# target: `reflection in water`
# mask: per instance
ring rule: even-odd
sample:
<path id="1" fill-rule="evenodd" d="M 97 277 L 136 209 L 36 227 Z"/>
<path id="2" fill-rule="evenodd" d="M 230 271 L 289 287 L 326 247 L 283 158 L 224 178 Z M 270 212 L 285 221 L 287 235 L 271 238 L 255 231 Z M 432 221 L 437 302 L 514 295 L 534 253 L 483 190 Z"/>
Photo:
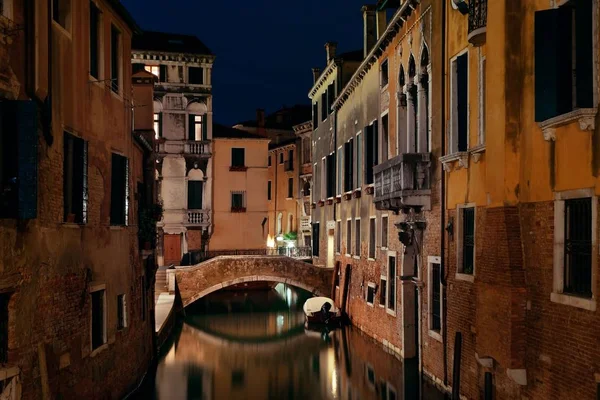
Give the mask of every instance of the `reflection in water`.
<path id="1" fill-rule="evenodd" d="M 355 329 L 345 328 L 324 334 L 304 330 L 304 315 L 300 310 L 307 294 L 282 286 L 269 293 L 259 292 L 217 294 L 202 301 L 187 317 L 171 348 L 160 362 L 157 369 L 154 398 L 160 399 L 386 399 L 413 398 L 417 382 L 405 382 L 403 364 L 381 346 Z M 432 392 L 422 398 L 438 398 Z"/>

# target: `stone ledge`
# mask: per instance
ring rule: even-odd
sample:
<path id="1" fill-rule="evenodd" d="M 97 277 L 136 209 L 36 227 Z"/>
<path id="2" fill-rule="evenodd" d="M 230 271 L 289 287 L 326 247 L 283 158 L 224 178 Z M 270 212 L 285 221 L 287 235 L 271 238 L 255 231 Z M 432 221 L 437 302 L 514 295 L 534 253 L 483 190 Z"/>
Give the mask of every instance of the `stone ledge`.
<path id="1" fill-rule="evenodd" d="M 597 112 L 597 108 L 581 108 L 549 119 L 538 123 L 539 127 L 541 128 L 545 141 L 556 141 L 556 128 L 578 121 L 580 129 L 583 131 L 594 131 L 595 127 L 595 119 Z"/>
<path id="2" fill-rule="evenodd" d="M 468 168 L 469 151 L 463 151 L 461 152 L 457 152 L 440 157 L 439 160 L 442 162 L 444 171 L 450 172 L 454 169 L 452 168 L 456 163 L 457 160 L 459 165 L 453 170 L 458 170 L 462 168 Z"/>
<path id="3" fill-rule="evenodd" d="M 573 296 L 561 293 L 551 293 L 551 302 L 575 307 L 594 312 L 596 309 L 596 303 L 595 299 L 590 299 Z"/>

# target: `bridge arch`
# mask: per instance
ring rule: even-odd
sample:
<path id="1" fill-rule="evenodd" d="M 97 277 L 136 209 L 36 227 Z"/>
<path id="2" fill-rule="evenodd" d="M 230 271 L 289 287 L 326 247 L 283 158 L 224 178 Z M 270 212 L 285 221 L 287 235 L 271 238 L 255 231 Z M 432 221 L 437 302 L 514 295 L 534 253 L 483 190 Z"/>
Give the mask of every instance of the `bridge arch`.
<path id="1" fill-rule="evenodd" d="M 328 296 L 331 289 L 334 269 L 314 266 L 310 264 L 284 256 L 221 256 L 194 266 L 186 267 L 176 267 L 173 273 L 184 308 L 209 294 L 228 287 L 242 283 L 257 281 L 275 282 L 288 284 L 308 291 L 319 296 Z"/>

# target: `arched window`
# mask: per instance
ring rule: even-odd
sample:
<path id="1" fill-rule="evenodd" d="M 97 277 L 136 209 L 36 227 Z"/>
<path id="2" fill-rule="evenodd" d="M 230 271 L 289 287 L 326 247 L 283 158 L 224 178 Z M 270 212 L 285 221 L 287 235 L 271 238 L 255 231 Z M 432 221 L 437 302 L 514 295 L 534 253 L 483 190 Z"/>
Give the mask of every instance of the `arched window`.
<path id="1" fill-rule="evenodd" d="M 405 77 L 405 73 L 403 65 L 400 65 L 400 69 L 399 76 L 400 87 L 402 87 L 406 84 Z"/>
<path id="2" fill-rule="evenodd" d="M 409 60 L 408 72 L 409 76 L 408 89 L 408 94 L 407 108 L 408 106 L 407 117 L 408 120 L 407 125 L 407 132 L 409 136 L 408 147 L 408 152 L 413 153 L 418 152 L 418 132 L 417 121 L 418 99 L 418 89 L 414 82 L 414 78 L 416 75 L 416 68 L 415 59 L 411 53 Z"/>
<path id="3" fill-rule="evenodd" d="M 287 231 L 289 233 L 294 231 L 294 223 L 293 214 L 288 214 L 288 218 Z"/>
<path id="4" fill-rule="evenodd" d="M 427 45 L 423 45 L 421 56 L 420 65 L 419 88 L 419 97 L 418 102 L 419 106 L 418 113 L 419 148 L 418 152 L 425 152 L 429 151 L 430 144 L 429 141 L 429 117 L 430 113 L 429 106 L 430 108 L 429 99 L 429 84 L 430 79 L 428 71 L 429 65 L 429 57 Z"/>

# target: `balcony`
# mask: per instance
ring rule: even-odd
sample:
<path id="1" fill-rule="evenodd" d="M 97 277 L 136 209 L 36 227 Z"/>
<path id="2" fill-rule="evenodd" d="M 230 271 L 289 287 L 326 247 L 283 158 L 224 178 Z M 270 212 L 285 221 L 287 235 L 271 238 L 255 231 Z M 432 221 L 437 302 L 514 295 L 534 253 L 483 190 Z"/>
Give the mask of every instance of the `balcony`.
<path id="1" fill-rule="evenodd" d="M 302 216 L 304 217 L 300 217 L 300 230 L 303 232 L 310 232 L 312 231 L 311 218 L 310 216 Z"/>
<path id="2" fill-rule="evenodd" d="M 167 141 L 156 143 L 156 149 L 158 153 L 177 154 L 182 154 L 202 157 L 202 158 L 211 156 L 211 141 L 175 141 L 165 140 Z"/>
<path id="3" fill-rule="evenodd" d="M 210 214 L 209 210 L 187 210 L 186 218 L 187 217 L 185 225 L 188 226 L 197 226 L 206 227 L 210 225 Z"/>
<path id="4" fill-rule="evenodd" d="M 377 210 L 389 210 L 396 211 L 403 209 L 414 207 L 429 210 L 431 207 L 431 158 L 430 153 L 406 153 L 387 161 L 374 167 L 375 187 L 374 200 Z"/>
<path id="5" fill-rule="evenodd" d="M 486 43 L 487 10 L 487 0 L 470 0 L 469 3 L 468 32 L 468 41 L 475 46 L 480 46 Z"/>

